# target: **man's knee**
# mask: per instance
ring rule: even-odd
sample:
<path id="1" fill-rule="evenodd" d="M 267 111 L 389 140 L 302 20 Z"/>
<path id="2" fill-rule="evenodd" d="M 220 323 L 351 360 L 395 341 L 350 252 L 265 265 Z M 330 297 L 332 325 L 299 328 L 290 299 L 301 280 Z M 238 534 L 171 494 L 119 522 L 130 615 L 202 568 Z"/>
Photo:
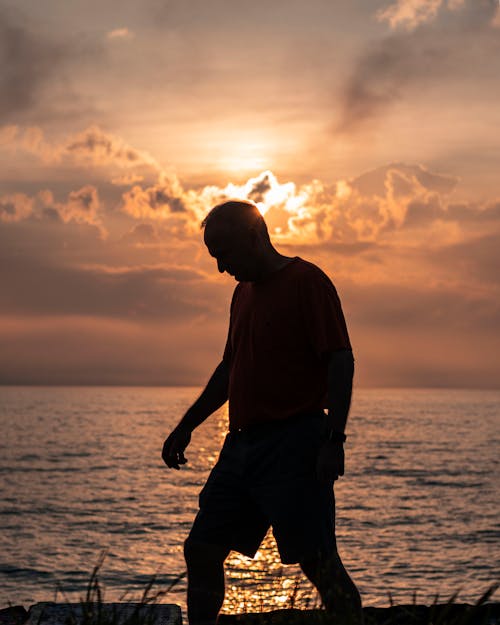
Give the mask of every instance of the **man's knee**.
<path id="1" fill-rule="evenodd" d="M 229 549 L 223 546 L 205 543 L 188 538 L 184 544 L 184 556 L 188 567 L 197 565 L 204 566 L 208 564 L 222 565 L 229 554 Z"/>
<path id="2" fill-rule="evenodd" d="M 336 550 L 326 553 L 319 553 L 302 559 L 299 564 L 305 575 L 311 580 L 315 580 L 325 575 L 329 576 L 341 570 L 343 566 L 337 551 Z"/>

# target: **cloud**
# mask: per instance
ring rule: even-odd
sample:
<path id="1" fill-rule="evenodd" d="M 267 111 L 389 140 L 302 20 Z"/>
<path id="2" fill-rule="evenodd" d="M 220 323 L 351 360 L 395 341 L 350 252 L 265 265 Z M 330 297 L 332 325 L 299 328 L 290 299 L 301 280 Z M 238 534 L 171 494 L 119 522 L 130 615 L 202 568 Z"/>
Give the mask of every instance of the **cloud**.
<path id="1" fill-rule="evenodd" d="M 31 197 L 21 193 L 0 195 L 0 221 L 11 223 L 29 220 L 35 221 L 57 221 L 63 223 L 85 224 L 97 227 L 101 236 L 106 236 L 106 231 L 102 223 L 100 212 L 100 203 L 97 189 L 91 185 L 86 185 L 79 189 L 69 192 L 65 201 L 56 201 L 52 192 L 47 189 L 42 190 Z"/>
<path id="2" fill-rule="evenodd" d="M 272 171 L 267 170 L 243 183 L 185 189 L 175 175 L 166 173 L 149 154 L 141 152 L 118 137 L 93 126 L 56 144 L 50 144 L 37 129 L 5 130 L 6 139 L 58 161 L 94 171 L 105 181 L 108 188 L 119 183 L 130 187 L 119 196 L 116 192 L 107 191 L 107 196 L 115 198 L 112 204 L 102 204 L 89 211 L 78 205 L 71 190 L 65 206 L 46 206 L 45 216 L 58 216 L 64 221 L 72 220 L 96 224 L 103 224 L 103 215 L 119 208 L 121 212 L 135 220 L 159 223 L 167 234 L 183 240 L 198 236 L 200 222 L 211 207 L 232 197 L 255 201 L 266 218 L 271 234 L 283 244 L 294 242 L 300 245 L 318 244 L 330 240 L 345 244 L 375 241 L 385 233 L 432 224 L 434 238 L 445 237 L 448 242 L 458 234 L 450 227 L 446 228 L 436 222 L 448 220 L 445 197 L 453 191 L 458 182 L 457 178 L 446 173 L 432 171 L 422 165 L 395 163 L 369 171 L 349 180 L 338 180 L 334 185 L 326 185 L 317 179 L 299 186 L 291 181 L 280 182 Z M 133 183 L 138 178 L 146 178 L 143 184 Z M 94 184 L 95 194 L 99 186 Z"/>
<path id="3" fill-rule="evenodd" d="M 27 153 L 36 156 L 44 163 L 56 162 L 59 160 L 60 148 L 47 141 L 41 128 L 36 126 L 32 126 L 22 127 L 18 125 L 5 125 L 0 128 L 0 147 L 7 152 L 14 154 L 21 152 Z"/>
<path id="4" fill-rule="evenodd" d="M 5 125 L 0 128 L 0 146 L 8 146 L 13 144 L 16 139 L 19 130 L 18 126 L 10 124 L 12 125 Z"/>
<path id="5" fill-rule="evenodd" d="M 172 385 L 197 385 L 207 380 L 222 353 L 226 329 L 224 323 L 205 320 L 190 324 L 182 321 L 166 323 L 149 321 L 146 325 L 132 319 L 100 318 L 81 316 L 55 316 L 35 318 L 0 316 L 0 384 L 18 384 L 149 385 L 159 386 Z"/>
<path id="6" fill-rule="evenodd" d="M 132 31 L 125 27 L 117 28 L 110 31 L 106 34 L 107 39 L 112 40 L 117 40 L 130 39 L 135 37 L 135 35 Z"/>
<path id="7" fill-rule="evenodd" d="M 18 188 L 29 186 L 31 193 L 34 186 L 27 179 L 27 169 L 34 180 L 46 180 L 56 195 L 60 196 L 73 190 L 76 185 L 82 185 L 85 181 L 97 188 L 106 201 L 104 205 L 106 209 L 115 210 L 122 196 L 119 187 L 129 187 L 142 181 L 150 183 L 168 175 L 158 162 L 147 152 L 136 148 L 117 135 L 103 130 L 95 125 L 65 137 L 55 139 L 49 138 L 39 126 L 27 127 L 16 125 L 6 125 L 0 128 L 0 157 L 9 160 L 10 186 L 17 190 L 14 184 L 18 179 Z"/>
<path id="8" fill-rule="evenodd" d="M 69 155 L 79 162 L 87 163 L 97 166 L 102 166 L 111 164 L 126 168 L 135 167 L 144 165 L 149 166 L 158 171 L 160 168 L 156 160 L 146 152 L 135 149 L 120 138 L 102 130 L 97 126 L 93 125 L 82 132 L 72 137 L 58 149 L 61 155 Z"/>
<path id="9" fill-rule="evenodd" d="M 14 254 L 3 253 L 0 272 L 2 291 L 0 298 L 3 314 L 39 317 L 57 315 L 153 320 L 187 320 L 206 317 L 219 310 L 221 297 L 225 292 L 225 287 L 210 283 L 204 273 L 191 267 L 157 265 L 130 267 L 113 267 L 97 265 L 61 265 L 38 257 L 16 258 Z"/>
<path id="10" fill-rule="evenodd" d="M 207 210 L 216 203 L 228 198 L 253 199 L 265 216 L 271 235 L 278 244 L 302 246 L 326 245 L 331 242 L 349 251 L 355 244 L 395 242 L 399 244 L 410 244 L 411 240 L 418 241 L 424 236 L 427 245 L 451 244 L 466 237 L 457 209 L 450 210 L 450 197 L 458 182 L 457 177 L 444 173 L 434 172 L 421 165 L 394 163 L 367 172 L 348 180 L 340 180 L 331 186 L 316 180 L 299 186 L 292 182 L 281 183 L 272 172 L 266 171 L 240 185 L 230 183 L 225 187 L 206 187 L 197 193 L 198 205 Z M 497 209 L 486 208 L 481 204 L 468 203 L 461 210 L 480 232 L 486 214 Z"/>
<path id="11" fill-rule="evenodd" d="M 419 96 L 415 88 L 434 84 L 444 88 L 459 80 L 472 79 L 476 84 L 479 76 L 486 86 L 500 69 L 500 41 L 493 27 L 493 21 L 497 12 L 497 6 L 489 0 L 468 0 L 459 6 L 453 5 L 454 10 L 437 12 L 441 2 L 429 0 L 424 2 L 399 1 L 381 14 L 408 26 L 409 30 L 402 33 L 395 32 L 381 39 L 370 42 L 359 56 L 343 88 L 341 95 L 341 114 L 334 128 L 337 133 L 353 132 L 384 114 L 392 104 L 411 95 L 413 101 Z M 429 22 L 431 16 L 437 17 Z"/>
<path id="12" fill-rule="evenodd" d="M 274 178 L 270 172 L 266 172 L 266 173 L 253 181 L 251 190 L 247 194 L 248 199 L 258 204 L 259 203 L 263 202 L 267 194 L 273 187 Z"/>
<path id="13" fill-rule="evenodd" d="M 500 275 L 498 271 L 498 251 L 500 247 L 500 221 L 497 216 L 495 222 L 496 232 L 487 232 L 431 251 L 431 258 L 442 267 L 445 266 L 450 276 L 458 273 L 463 280 L 469 280 L 477 289 L 478 285 L 494 286 L 500 290 Z M 496 324 L 500 318 L 499 313 L 494 320 Z M 495 312 L 500 313 L 499 309 Z"/>
<path id="14" fill-rule="evenodd" d="M 377 12 L 377 19 L 388 22 L 392 28 L 396 28 L 400 26 L 409 30 L 413 30 L 421 24 L 433 20 L 436 16 L 441 8 L 445 7 L 451 10 L 456 10 L 464 5 L 464 0 L 425 0 L 397 0 L 396 2 Z"/>
<path id="15" fill-rule="evenodd" d="M 395 171 L 408 178 L 416 179 L 417 182 L 428 191 L 433 191 L 442 194 L 447 194 L 453 191 L 459 181 L 458 178 L 449 174 L 433 172 L 422 165 L 410 165 L 403 163 L 392 163 L 387 165 L 368 171 L 349 180 L 349 186 L 365 196 L 376 195 L 382 197 L 386 196 L 387 186 L 387 176 L 390 171 Z"/>
<path id="16" fill-rule="evenodd" d="M 463 276 L 469 286 L 451 279 L 449 273 L 446 279 L 437 279 L 440 263 L 448 256 L 445 252 L 440 259 L 434 255 L 425 263 L 426 253 L 423 249 L 421 255 L 415 258 L 412 264 L 424 261 L 421 270 L 411 281 L 405 281 L 394 272 L 395 264 L 404 262 L 403 254 L 386 255 L 385 265 L 386 279 L 374 282 L 342 281 L 341 295 L 349 325 L 357 366 L 357 385 L 382 385 L 436 387 L 462 386 L 466 388 L 498 388 L 498 321 L 500 310 L 498 297 L 492 296 L 491 288 L 475 289 L 469 275 Z"/>
<path id="17" fill-rule="evenodd" d="M 128 232 L 123 236 L 123 240 L 130 243 L 144 246 L 149 245 L 155 245 L 159 243 L 160 239 L 156 228 L 152 224 L 146 223 L 141 223 L 136 225 Z"/>
<path id="18" fill-rule="evenodd" d="M 17 193 L 13 194 L 8 194 L 0 196 L 0 221 L 7 223 L 17 222 L 28 218 L 33 213 L 33 199 L 21 193 Z"/>
<path id="19" fill-rule="evenodd" d="M 172 223 L 176 222 L 181 230 L 188 226 L 192 215 L 184 199 L 184 193 L 177 179 L 161 177 L 160 181 L 156 184 L 146 188 L 136 185 L 123 194 L 122 210 L 136 219 L 168 220 Z"/>
<path id="20" fill-rule="evenodd" d="M 228 183 L 224 188 L 212 185 L 199 188 L 185 189 L 175 176 L 159 172 L 153 184 L 135 184 L 119 196 L 110 204 L 99 199 L 99 185 L 87 185 L 68 192 L 65 200 L 55 200 L 52 191 L 44 189 L 30 197 L 24 194 L 4 197 L 1 220 L 12 222 L 27 219 L 58 219 L 64 223 L 72 222 L 93 225 L 101 228 L 101 237 L 106 235 L 107 222 L 118 208 L 122 214 L 144 223 L 143 229 L 133 230 L 124 238 L 129 244 L 154 245 L 153 236 L 159 236 L 161 241 L 173 238 L 177 241 L 195 241 L 199 235 L 200 223 L 205 215 L 214 205 L 230 198 L 254 200 L 265 217 L 271 234 L 282 245 L 322 245 L 332 241 L 345 247 L 360 243 L 396 241 L 401 245 L 421 236 L 426 228 L 426 244 L 449 244 L 467 238 L 462 224 L 467 220 L 477 235 L 483 233 L 486 215 L 497 209 L 479 204 L 452 205 L 450 197 L 458 182 L 457 178 L 446 173 L 432 171 L 420 164 L 393 163 L 329 185 L 317 180 L 298 185 L 291 181 L 280 182 L 272 171 L 267 170 L 241 184 Z M 106 170 L 106 163 L 138 162 L 143 157 L 140 153 L 109 135 L 91 131 L 69 142 L 70 150 L 81 160 L 90 159 Z M 156 223 L 154 231 L 147 228 Z"/>
<path id="21" fill-rule="evenodd" d="M 96 188 L 90 185 L 87 185 L 76 191 L 70 192 L 67 202 L 60 205 L 59 209 L 61 217 L 65 222 L 74 221 L 78 223 L 99 224 L 100 220 L 98 216 L 99 202 L 98 193 Z"/>
<path id="22" fill-rule="evenodd" d="M 495 28 L 500 28 L 500 5 L 498 5 L 497 8 L 497 10 L 492 22 L 492 26 Z"/>
<path id="23" fill-rule="evenodd" d="M 94 61 L 102 57 L 102 49 L 98 42 L 87 40 L 80 36 L 68 37 L 64 34 L 50 38 L 46 33 L 46 28 L 37 23 L 29 16 L 18 10 L 0 7 L 0 124 L 8 121 L 52 119 L 60 120 L 64 116 L 81 114 L 85 107 L 88 113 L 88 104 L 82 107 L 86 96 L 79 96 L 74 89 L 73 70 L 77 64 L 80 70 L 87 61 Z"/>
<path id="24" fill-rule="evenodd" d="M 101 225 L 101 220 L 98 214 L 99 208 L 99 201 L 97 189 L 89 184 L 79 189 L 69 192 L 66 202 L 56 202 L 51 190 L 43 190 L 39 192 L 35 198 L 36 202 L 36 208 L 34 212 L 34 216 L 39 219 L 47 218 L 59 220 L 65 223 L 74 222 L 80 224 Z"/>
<path id="25" fill-rule="evenodd" d="M 131 186 L 137 182 L 141 182 L 144 180 L 144 176 L 137 174 L 131 173 L 133 174 L 127 174 L 114 177 L 111 181 L 113 185 L 120 186 Z"/>
<path id="26" fill-rule="evenodd" d="M 154 184 L 136 185 L 124 193 L 118 211 L 105 208 L 97 185 L 83 185 L 57 199 L 49 189 L 18 197 L 2 196 L 4 226 L 0 231 L 0 297 L 2 342 L 8 347 L 0 357 L 1 380 L 78 382 L 143 383 L 158 379 L 148 366 L 147 359 L 165 373 L 167 383 L 201 383 L 220 355 L 224 341 L 233 280 L 219 274 L 203 246 L 199 222 L 213 204 L 229 197 L 254 198 L 266 219 L 274 242 L 282 253 L 299 255 L 320 265 L 335 281 L 343 301 L 359 365 L 358 380 L 362 384 L 495 385 L 496 373 L 493 337 L 498 316 L 497 250 L 500 245 L 500 202 L 458 202 L 452 197 L 457 178 L 417 164 L 393 163 L 329 185 L 317 180 L 302 184 L 281 180 L 269 170 L 240 184 L 185 189 L 175 178 L 160 177 Z M 150 353 L 127 368 L 126 360 L 134 349 Z M 65 349 L 48 349 L 58 332 Z M 46 377 L 36 373 L 38 365 L 46 362 Z M 190 367 L 188 354 L 196 354 L 196 364 Z M 108 237 L 99 236 L 97 228 L 106 228 Z M 13 336 L 19 348 L 16 357 Z"/>
<path id="27" fill-rule="evenodd" d="M 20 113 L 37 105 L 37 99 L 44 86 L 57 76 L 59 70 L 71 54 L 69 47 L 64 43 L 47 40 L 35 30 L 20 22 L 19 17 L 3 9 L 0 12 L 0 121 L 15 117 Z"/>
<path id="28" fill-rule="evenodd" d="M 458 183 L 455 177 L 430 171 L 422 165 L 411 165 L 395 163 L 368 172 L 350 180 L 340 180 L 335 185 L 327 186 L 318 180 L 299 186 L 292 182 L 280 183 L 272 172 L 267 171 L 241 185 L 230 184 L 220 189 L 208 187 L 200 192 L 200 198 L 211 198 L 214 203 L 230 197 L 255 200 L 264 215 L 271 233 L 281 244 L 320 245 L 330 240 L 344 244 L 375 241 L 385 233 L 425 224 L 427 226 L 437 219 L 447 219 L 445 198 Z"/>

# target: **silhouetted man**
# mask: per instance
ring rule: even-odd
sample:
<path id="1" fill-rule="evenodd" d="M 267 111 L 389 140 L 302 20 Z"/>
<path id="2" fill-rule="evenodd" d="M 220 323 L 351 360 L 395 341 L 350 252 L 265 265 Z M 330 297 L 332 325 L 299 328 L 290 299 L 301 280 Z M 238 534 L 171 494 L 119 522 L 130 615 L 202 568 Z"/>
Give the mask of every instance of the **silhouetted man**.
<path id="1" fill-rule="evenodd" d="M 168 466 L 177 469 L 186 461 L 184 454 L 193 430 L 229 399 L 229 431 L 218 459 L 200 495 L 200 508 L 184 548 L 188 572 L 188 614 L 190 625 L 213 625 L 224 600 L 224 561 L 232 549 L 253 557 L 271 525 L 283 563 L 298 563 L 319 592 L 326 609 L 351 623 L 362 623 L 360 594 L 345 570 L 335 546 L 333 482 L 344 473 L 344 431 L 350 405 L 354 364 L 349 338 L 338 295 L 331 281 L 318 267 L 298 257 L 284 257 L 272 246 L 266 225 L 255 204 L 231 200 L 212 209 L 204 221 L 204 241 L 220 272 L 228 272 L 238 282 L 232 298 L 228 338 L 223 357 L 202 393 L 164 443 L 162 457 Z"/>

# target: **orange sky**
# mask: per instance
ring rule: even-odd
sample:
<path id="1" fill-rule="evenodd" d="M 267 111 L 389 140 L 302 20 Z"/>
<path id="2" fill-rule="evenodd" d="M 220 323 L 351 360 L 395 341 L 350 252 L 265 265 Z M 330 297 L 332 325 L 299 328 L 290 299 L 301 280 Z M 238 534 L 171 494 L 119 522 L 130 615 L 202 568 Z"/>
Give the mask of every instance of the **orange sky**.
<path id="1" fill-rule="evenodd" d="M 92 2 L 3 0 L 0 11 L 0 383 L 99 384 L 202 384 L 220 359 L 226 334 L 233 279 L 219 274 L 203 246 L 199 224 L 208 208 L 227 197 L 249 198 L 260 204 L 278 250 L 316 262 L 331 276 L 341 295 L 355 352 L 358 385 L 498 387 L 499 376 L 500 124 L 500 14 L 497 0 L 279 0 L 265 1 L 221 0 Z"/>

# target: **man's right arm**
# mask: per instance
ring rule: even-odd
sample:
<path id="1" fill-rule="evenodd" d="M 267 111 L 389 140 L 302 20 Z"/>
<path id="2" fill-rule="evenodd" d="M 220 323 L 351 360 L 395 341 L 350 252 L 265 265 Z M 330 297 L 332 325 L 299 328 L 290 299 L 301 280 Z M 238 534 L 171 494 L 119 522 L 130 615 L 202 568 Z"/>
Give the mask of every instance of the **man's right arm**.
<path id="1" fill-rule="evenodd" d="M 228 400 L 229 370 L 226 361 L 222 361 L 215 370 L 200 396 L 187 411 L 179 423 L 166 440 L 163 447 L 162 458 L 168 467 L 178 469 L 180 464 L 187 463 L 183 453 L 190 441 L 192 431 Z"/>

